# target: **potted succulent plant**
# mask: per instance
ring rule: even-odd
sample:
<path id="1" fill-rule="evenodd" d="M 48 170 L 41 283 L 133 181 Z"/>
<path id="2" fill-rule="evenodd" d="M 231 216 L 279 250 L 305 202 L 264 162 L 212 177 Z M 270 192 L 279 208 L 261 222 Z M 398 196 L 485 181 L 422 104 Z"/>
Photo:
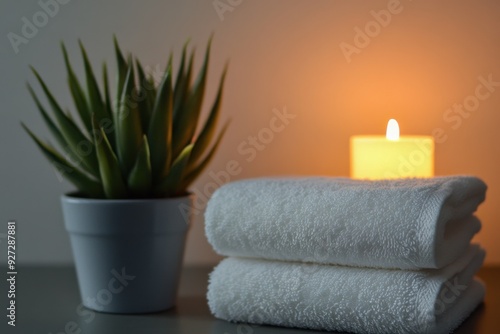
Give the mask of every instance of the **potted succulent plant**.
<path id="1" fill-rule="evenodd" d="M 160 311 L 172 307 L 175 301 L 186 236 L 190 223 L 191 194 L 186 190 L 211 160 L 229 123 L 216 135 L 226 69 L 223 71 L 217 94 L 204 123 L 198 124 L 205 90 L 210 50 L 210 41 L 207 46 L 203 65 L 193 83 L 193 51 L 187 52 L 187 42 L 183 49 L 180 65 L 174 82 L 171 55 L 160 83 L 156 84 L 152 73 L 146 73 L 139 60 L 124 56 L 114 38 L 117 67 L 116 99 L 111 98 L 106 65 L 103 66 L 100 88 L 84 48 L 80 41 L 87 85 L 82 86 L 74 72 L 63 43 L 62 50 L 68 76 L 68 83 L 79 121 L 62 109 L 36 70 L 32 69 L 53 113 L 48 113 L 32 88 L 28 88 L 47 126 L 60 147 L 60 151 L 37 137 L 23 123 L 22 125 L 42 152 L 64 177 L 76 186 L 78 191 L 62 196 L 63 215 L 72 246 L 81 296 L 85 306 L 98 311 L 117 313 L 140 313 Z"/>

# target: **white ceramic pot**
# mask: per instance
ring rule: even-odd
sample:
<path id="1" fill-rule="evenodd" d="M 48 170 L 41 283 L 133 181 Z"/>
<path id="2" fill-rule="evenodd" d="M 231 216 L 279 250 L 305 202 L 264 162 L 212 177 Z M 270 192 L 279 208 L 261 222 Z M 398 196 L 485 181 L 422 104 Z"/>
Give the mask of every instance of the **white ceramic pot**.
<path id="1" fill-rule="evenodd" d="M 61 198 L 65 227 L 69 233 L 83 305 L 97 311 L 113 313 L 145 313 L 161 311 L 173 307 L 175 304 L 187 232 L 190 225 L 193 199 L 191 195 L 182 197 L 162 199 L 133 199 L 125 200 L 103 199 L 87 199 L 66 195 Z"/>

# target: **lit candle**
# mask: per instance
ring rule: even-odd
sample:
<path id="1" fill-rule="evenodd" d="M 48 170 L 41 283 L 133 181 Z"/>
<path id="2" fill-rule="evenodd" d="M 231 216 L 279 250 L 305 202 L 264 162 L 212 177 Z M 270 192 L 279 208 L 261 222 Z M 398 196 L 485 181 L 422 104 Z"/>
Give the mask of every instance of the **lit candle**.
<path id="1" fill-rule="evenodd" d="M 434 139 L 430 136 L 399 136 L 399 126 L 396 120 L 390 119 L 387 126 L 386 136 L 352 136 L 350 141 L 351 163 L 351 177 L 358 179 L 387 179 L 417 177 L 432 177 L 434 174 Z"/>

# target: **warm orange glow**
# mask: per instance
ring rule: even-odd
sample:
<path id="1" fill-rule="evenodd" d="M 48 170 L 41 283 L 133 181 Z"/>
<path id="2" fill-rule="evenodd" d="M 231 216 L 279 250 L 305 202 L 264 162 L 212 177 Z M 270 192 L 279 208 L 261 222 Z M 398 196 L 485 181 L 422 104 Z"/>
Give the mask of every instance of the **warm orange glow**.
<path id="1" fill-rule="evenodd" d="M 373 180 L 382 179 L 390 179 L 416 177 L 432 177 L 434 174 L 434 141 L 432 137 L 428 136 L 399 136 L 399 127 L 397 121 L 392 119 L 388 122 L 386 136 L 355 136 L 351 137 L 351 177 L 358 179 L 369 179 Z"/>

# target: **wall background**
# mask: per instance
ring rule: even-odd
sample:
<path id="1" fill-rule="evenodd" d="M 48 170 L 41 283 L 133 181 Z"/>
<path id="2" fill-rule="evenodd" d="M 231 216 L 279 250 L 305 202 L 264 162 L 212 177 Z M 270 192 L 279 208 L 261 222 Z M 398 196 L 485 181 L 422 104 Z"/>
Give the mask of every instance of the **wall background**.
<path id="1" fill-rule="evenodd" d="M 112 34 L 116 33 L 123 49 L 132 52 L 153 69 L 164 65 L 171 49 L 179 52 L 187 36 L 202 51 L 211 32 L 215 32 L 207 102 L 214 96 L 219 74 L 226 60 L 231 60 L 223 108 L 223 118 L 232 118 L 232 124 L 218 154 L 204 176 L 192 188 L 202 194 L 213 185 L 213 175 L 225 170 L 228 161 L 237 160 L 241 171 L 230 180 L 277 174 L 348 176 L 349 167 L 349 136 L 355 134 L 383 134 L 388 118 L 398 118 L 402 134 L 432 134 L 436 127 L 443 142 L 436 145 L 436 175 L 476 174 L 489 184 L 488 200 L 478 211 L 485 227 L 476 239 L 488 250 L 487 264 L 500 264 L 499 221 L 500 182 L 499 165 L 500 87 L 493 87 L 494 91 L 465 117 L 447 110 L 475 93 L 479 77 L 500 82 L 500 3 L 496 1 L 418 1 L 402 0 L 388 23 L 378 31 L 371 11 L 388 10 L 388 1 L 308 1 L 304 0 L 242 1 L 219 16 L 212 1 L 73 1 L 60 5 L 57 13 L 25 44 L 21 44 L 17 55 L 8 39 L 9 31 L 21 35 L 24 16 L 33 23 L 33 16 L 43 8 L 37 1 L 4 1 L 0 2 L 1 30 L 0 60 L 1 100 L 0 145 L 2 156 L 0 165 L 1 185 L 0 210 L 3 222 L 15 218 L 18 223 L 18 261 L 25 264 L 62 264 L 72 262 L 69 241 L 63 226 L 58 196 L 72 188 L 60 180 L 19 126 L 20 119 L 45 138 L 48 134 L 25 88 L 26 81 L 34 83 L 28 64 L 36 67 L 63 104 L 72 108 L 58 42 L 65 41 L 78 73 L 82 74 L 76 39 L 81 37 L 96 69 L 105 60 L 113 67 Z M 202 214 L 198 214 L 189 237 L 186 264 L 215 264 L 218 259 L 204 237 Z M 373 36 L 348 62 L 339 46 L 344 42 L 355 46 L 356 27 L 364 29 L 367 23 Z M 268 130 L 276 109 L 296 116 L 280 131 L 270 135 Z M 259 141 L 253 149 L 250 136 L 260 136 L 266 143 Z M 0 260 L 5 261 L 5 252 L 1 251 Z"/>

